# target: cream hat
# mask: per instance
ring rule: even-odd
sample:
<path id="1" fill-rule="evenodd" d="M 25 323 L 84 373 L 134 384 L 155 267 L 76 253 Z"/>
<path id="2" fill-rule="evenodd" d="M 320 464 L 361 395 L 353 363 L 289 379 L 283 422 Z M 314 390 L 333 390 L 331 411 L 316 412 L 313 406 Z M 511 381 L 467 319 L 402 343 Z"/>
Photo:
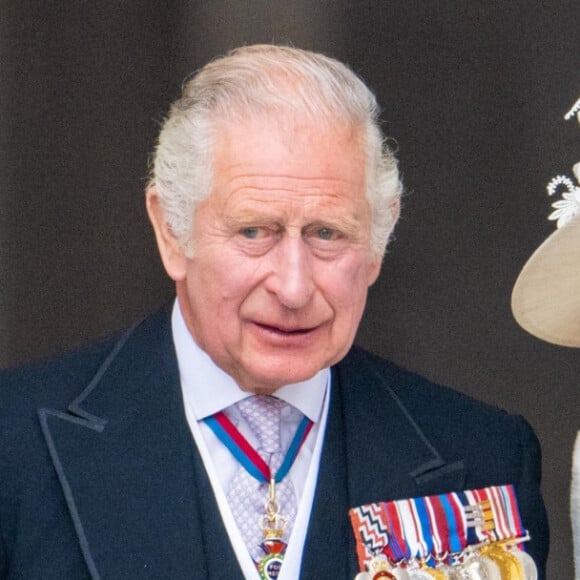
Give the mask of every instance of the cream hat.
<path id="1" fill-rule="evenodd" d="M 552 195 L 563 190 L 562 199 L 553 204 L 555 211 L 548 217 L 552 220 L 557 220 L 558 229 L 545 240 L 525 264 L 514 286 L 511 305 L 513 314 L 517 322 L 526 330 L 540 339 L 559 345 L 571 347 L 580 347 L 580 161 L 574 165 L 573 170 L 577 183 L 565 176 L 557 176 L 548 183 L 548 193 Z M 580 125 L 580 98 L 566 115 L 565 119 L 577 118 Z"/>

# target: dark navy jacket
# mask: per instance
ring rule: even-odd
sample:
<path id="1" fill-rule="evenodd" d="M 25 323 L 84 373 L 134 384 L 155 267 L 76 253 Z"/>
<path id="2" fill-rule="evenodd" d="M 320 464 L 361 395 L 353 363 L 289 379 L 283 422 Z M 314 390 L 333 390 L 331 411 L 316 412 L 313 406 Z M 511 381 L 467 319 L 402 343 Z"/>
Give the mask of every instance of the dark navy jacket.
<path id="1" fill-rule="evenodd" d="M 185 417 L 168 311 L 151 317 L 122 336 L 48 362 L 0 373 L 0 580 L 60 580 L 232 579 L 243 578 L 223 525 L 211 488 Z M 540 453 L 537 439 L 525 421 L 420 378 L 355 347 L 332 371 L 332 396 L 316 492 L 304 551 L 301 578 L 308 580 L 319 578 L 353 579 L 358 570 L 353 536 L 348 517 L 349 508 L 368 503 L 511 483 L 516 485 L 523 520 L 532 537 L 529 550 L 538 564 L 542 579 L 548 547 L 547 521 L 539 489 Z"/>

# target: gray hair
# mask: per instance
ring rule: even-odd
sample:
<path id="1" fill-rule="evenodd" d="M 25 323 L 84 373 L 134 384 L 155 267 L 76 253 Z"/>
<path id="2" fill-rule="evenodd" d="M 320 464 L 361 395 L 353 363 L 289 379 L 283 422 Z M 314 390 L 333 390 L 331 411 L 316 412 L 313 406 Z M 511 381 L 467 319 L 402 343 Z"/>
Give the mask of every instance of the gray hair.
<path id="1" fill-rule="evenodd" d="M 156 187 L 169 226 L 187 253 L 192 254 L 192 227 L 195 205 L 209 196 L 212 179 L 212 153 L 216 137 L 216 122 L 232 122 L 258 116 L 279 115 L 283 118 L 291 110 L 317 122 L 326 121 L 334 125 L 341 123 L 353 129 L 362 129 L 365 140 L 367 164 L 366 172 L 367 196 L 372 215 L 371 250 L 376 256 L 382 256 L 399 214 L 399 201 L 402 189 L 395 156 L 384 140 L 379 124 L 379 110 L 375 97 L 362 81 L 344 64 L 323 55 L 295 48 L 271 45 L 255 45 L 236 49 L 206 65 L 184 84 L 181 97 L 173 104 L 161 130 L 154 155 L 149 187 Z"/>

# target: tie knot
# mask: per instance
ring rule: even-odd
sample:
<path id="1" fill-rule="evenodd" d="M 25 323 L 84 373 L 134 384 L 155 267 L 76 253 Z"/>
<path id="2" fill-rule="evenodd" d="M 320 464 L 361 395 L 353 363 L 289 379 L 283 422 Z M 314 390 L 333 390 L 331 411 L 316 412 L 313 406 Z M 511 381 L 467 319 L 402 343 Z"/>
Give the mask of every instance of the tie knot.
<path id="1" fill-rule="evenodd" d="M 274 453 L 279 452 L 281 447 L 280 436 L 281 410 L 285 403 L 276 397 L 259 395 L 255 395 L 238 402 L 236 405 L 240 413 L 247 422 L 259 441 L 259 449 L 267 453 Z"/>

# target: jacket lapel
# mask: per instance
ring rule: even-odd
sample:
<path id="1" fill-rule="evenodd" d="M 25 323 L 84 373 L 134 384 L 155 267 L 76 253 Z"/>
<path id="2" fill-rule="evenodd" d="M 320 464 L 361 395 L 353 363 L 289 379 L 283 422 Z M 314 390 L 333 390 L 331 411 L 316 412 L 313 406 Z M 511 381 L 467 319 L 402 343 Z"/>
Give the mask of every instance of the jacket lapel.
<path id="1" fill-rule="evenodd" d="M 337 374 L 333 371 L 330 403 L 324 442 L 320 463 L 317 485 L 314 498 L 307 536 L 306 536 L 300 577 L 304 579 L 317 578 L 354 578 L 356 563 L 354 541 L 347 514 L 350 507 L 349 489 L 347 483 L 349 479 L 347 454 L 348 450 L 344 429 L 342 390 L 337 384 Z"/>
<path id="2" fill-rule="evenodd" d="M 184 412 L 168 316 L 164 315 L 147 321 L 121 339 L 90 384 L 66 411 L 41 409 L 39 413 L 42 429 L 70 511 L 86 563 L 92 578 L 153 578 L 168 577 L 183 578 L 193 575 L 206 577 L 202 532 L 198 524 L 200 517 L 193 473 L 201 461 L 194 447 Z"/>
<path id="3" fill-rule="evenodd" d="M 434 494 L 462 488 L 465 482 L 465 468 L 462 460 L 455 460 L 450 463 L 430 441 L 423 430 L 429 413 L 421 413 L 421 419 L 411 412 L 402 398 L 409 376 L 395 367 L 388 367 L 381 363 L 381 372 L 378 372 L 376 359 L 364 351 L 353 349 L 348 357 L 337 369 L 337 383 L 342 392 L 349 463 L 349 490 L 352 507 L 375 501 L 383 501 Z M 428 408 L 430 401 L 413 401 L 415 408 Z"/>
<path id="4" fill-rule="evenodd" d="M 195 465 L 195 473 L 197 497 L 199 508 L 200 519 L 198 524 L 202 531 L 204 551 L 204 556 L 207 574 L 201 577 L 216 580 L 229 580 L 242 577 L 242 572 L 234 552 L 217 505 L 212 487 L 201 458 Z M 197 574 L 190 574 L 188 578 L 197 578 Z"/>
<path id="5" fill-rule="evenodd" d="M 383 367 L 379 372 L 376 359 L 355 348 L 333 371 L 330 409 L 315 499 L 303 559 L 302 578 L 324 577 L 353 578 L 358 571 L 354 538 L 348 515 L 349 509 L 368 503 L 436 494 L 463 488 L 465 480 L 465 469 L 462 461 L 448 462 L 430 442 L 413 416 L 402 402 L 397 393 L 403 380 L 396 370 L 389 374 Z"/>

